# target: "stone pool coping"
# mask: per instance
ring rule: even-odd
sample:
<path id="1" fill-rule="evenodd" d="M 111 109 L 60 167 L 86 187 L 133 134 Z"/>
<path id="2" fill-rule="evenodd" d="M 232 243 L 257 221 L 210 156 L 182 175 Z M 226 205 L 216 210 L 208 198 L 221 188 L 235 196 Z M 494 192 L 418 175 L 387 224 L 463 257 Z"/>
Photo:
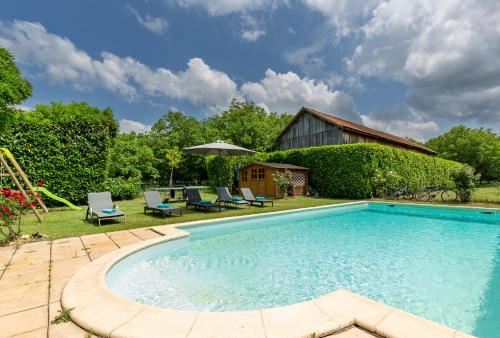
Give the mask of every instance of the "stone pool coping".
<path id="1" fill-rule="evenodd" d="M 188 311 L 159 308 L 134 302 L 121 297 L 110 290 L 106 285 L 105 279 L 107 271 L 117 262 L 135 252 L 160 243 L 189 236 L 190 232 L 178 228 L 234 219 L 240 219 L 323 208 L 337 208 L 350 205 L 359 205 L 378 202 L 360 201 L 333 205 L 308 208 L 191 222 L 168 226 L 162 231 L 164 236 L 128 246 L 105 255 L 86 265 L 73 275 L 64 288 L 61 301 L 64 308 L 71 309 L 70 316 L 75 323 L 88 331 L 103 337 L 263 337 L 271 338 L 280 337 L 322 337 L 355 325 L 384 337 L 430 337 L 463 338 L 471 336 L 417 316 L 341 289 L 309 301 L 280 307 L 249 311 L 216 312 L 198 311 Z"/>

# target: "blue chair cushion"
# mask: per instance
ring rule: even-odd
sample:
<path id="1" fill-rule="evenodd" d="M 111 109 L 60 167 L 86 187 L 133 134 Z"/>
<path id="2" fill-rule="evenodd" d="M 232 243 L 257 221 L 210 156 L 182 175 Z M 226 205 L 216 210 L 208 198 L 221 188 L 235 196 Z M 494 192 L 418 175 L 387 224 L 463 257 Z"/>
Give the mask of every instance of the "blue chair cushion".
<path id="1" fill-rule="evenodd" d="M 169 208 L 172 206 L 169 204 L 165 203 L 161 203 L 157 205 L 157 208 Z"/>
<path id="2" fill-rule="evenodd" d="M 238 197 L 234 197 L 233 196 L 232 201 L 237 202 L 241 201 L 242 199 Z"/>
<path id="3" fill-rule="evenodd" d="M 110 214 L 114 213 L 117 211 L 114 209 L 103 209 L 101 210 L 103 213 Z"/>
<path id="4" fill-rule="evenodd" d="M 200 204 L 212 204 L 212 201 L 210 200 L 204 200 L 200 201 Z"/>
<path id="5" fill-rule="evenodd" d="M 256 196 L 255 199 L 258 200 L 265 200 L 265 197 L 260 196 Z"/>

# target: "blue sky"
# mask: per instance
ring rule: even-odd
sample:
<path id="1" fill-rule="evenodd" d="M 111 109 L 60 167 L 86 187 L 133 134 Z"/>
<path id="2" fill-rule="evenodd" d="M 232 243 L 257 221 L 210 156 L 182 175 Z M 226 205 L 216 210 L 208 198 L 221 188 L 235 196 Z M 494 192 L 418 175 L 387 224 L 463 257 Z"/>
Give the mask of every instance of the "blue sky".
<path id="1" fill-rule="evenodd" d="M 187 114 L 201 118 L 223 111 L 233 97 L 254 101 L 269 111 L 294 113 L 304 105 L 400 135 L 424 139 L 440 133 L 459 123 L 500 129 L 500 7 L 496 1 L 440 1 L 416 0 L 410 3 L 400 0 L 256 0 L 68 1 L 17 0 L 3 3 L 0 15 L 0 44 L 13 52 L 24 74 L 34 84 L 34 95 L 24 106 L 55 101 L 85 101 L 101 107 L 112 107 L 124 130 L 145 130 L 169 109 L 182 110 Z"/>

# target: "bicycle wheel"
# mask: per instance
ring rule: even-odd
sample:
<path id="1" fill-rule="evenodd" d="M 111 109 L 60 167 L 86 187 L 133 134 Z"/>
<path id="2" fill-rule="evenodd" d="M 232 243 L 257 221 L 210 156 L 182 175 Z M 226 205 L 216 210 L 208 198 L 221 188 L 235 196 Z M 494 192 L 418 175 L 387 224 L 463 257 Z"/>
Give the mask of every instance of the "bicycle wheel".
<path id="1" fill-rule="evenodd" d="M 420 201 L 425 202 L 429 201 L 431 197 L 429 193 L 424 191 L 420 192 L 418 192 L 415 197 L 417 201 Z"/>
<path id="2" fill-rule="evenodd" d="M 441 194 L 441 200 L 445 202 L 453 202 L 457 201 L 458 197 L 458 196 L 455 191 L 451 190 L 447 189 L 449 190 L 444 190 Z"/>

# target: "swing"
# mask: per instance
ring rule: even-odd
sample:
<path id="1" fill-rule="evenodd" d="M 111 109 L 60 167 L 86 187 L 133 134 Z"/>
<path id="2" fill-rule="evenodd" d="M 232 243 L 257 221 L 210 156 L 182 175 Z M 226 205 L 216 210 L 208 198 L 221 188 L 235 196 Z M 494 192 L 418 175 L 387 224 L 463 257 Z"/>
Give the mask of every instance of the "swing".
<path id="1" fill-rule="evenodd" d="M 43 202 L 38 196 L 35 192 L 35 190 L 28 178 L 14 157 L 11 153 L 7 148 L 0 148 L 0 187 L 3 187 L 3 177 L 9 176 L 12 180 L 18 189 L 27 200 L 28 198 L 26 191 L 21 184 L 18 179 L 16 175 L 10 166 L 6 159 L 8 159 L 12 165 L 24 182 L 35 198 L 38 203 L 41 207 L 44 212 L 48 212 L 47 208 Z M 30 204 L 31 209 L 37 218 L 39 222 L 42 222 L 43 220 L 41 216 L 36 207 Z M 2 172 L 5 167 L 7 173 Z"/>

